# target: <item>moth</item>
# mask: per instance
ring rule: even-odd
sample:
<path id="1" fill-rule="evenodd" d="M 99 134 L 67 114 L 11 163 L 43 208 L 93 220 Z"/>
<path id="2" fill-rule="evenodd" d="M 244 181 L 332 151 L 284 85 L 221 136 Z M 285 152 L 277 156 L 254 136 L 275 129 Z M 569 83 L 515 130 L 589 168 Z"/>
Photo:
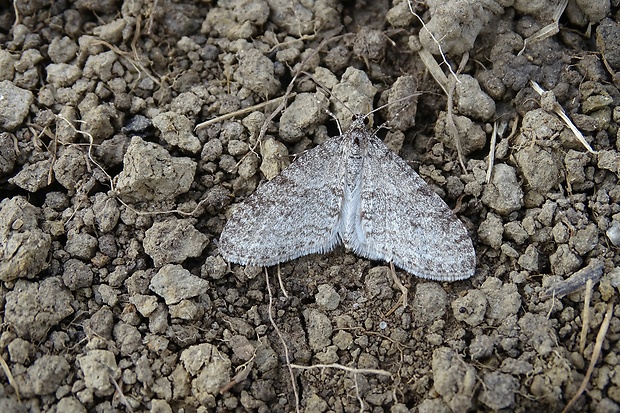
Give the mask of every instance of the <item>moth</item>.
<path id="1" fill-rule="evenodd" d="M 474 274 L 476 263 L 475 251 L 467 229 L 446 204 L 406 162 L 386 146 L 367 125 L 368 115 L 357 115 L 345 132 L 304 153 L 276 177 L 262 185 L 235 209 L 223 230 L 219 242 L 219 252 L 228 262 L 256 266 L 271 266 L 309 254 L 329 252 L 342 243 L 346 249 L 364 258 L 389 262 L 419 277 L 443 281 L 452 281 L 469 278 Z"/>

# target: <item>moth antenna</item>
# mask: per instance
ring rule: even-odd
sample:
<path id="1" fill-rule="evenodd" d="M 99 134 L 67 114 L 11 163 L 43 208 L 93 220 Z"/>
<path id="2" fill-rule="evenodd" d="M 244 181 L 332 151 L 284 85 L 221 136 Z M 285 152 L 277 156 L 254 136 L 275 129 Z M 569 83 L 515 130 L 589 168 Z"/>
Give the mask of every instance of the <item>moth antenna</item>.
<path id="1" fill-rule="evenodd" d="M 311 74 L 303 70 L 302 73 L 315 82 L 315 84 L 324 91 L 326 95 L 342 104 L 354 117 L 355 115 L 351 109 L 343 102 L 339 99 L 326 87 L 320 82 Z M 343 134 L 342 126 L 339 120 L 334 113 L 327 109 L 326 108 L 325 112 L 336 121 L 337 126 L 339 131 L 339 135 Z"/>
<path id="2" fill-rule="evenodd" d="M 363 119 L 366 118 L 372 121 L 370 116 L 387 107 L 394 104 L 411 99 L 422 94 L 421 92 L 416 92 L 391 102 L 388 102 L 362 115 L 356 113 L 340 99 L 336 96 L 326 87 L 311 74 L 305 71 L 300 73 L 302 73 L 308 77 L 332 99 L 341 104 L 344 108 L 350 112 L 353 118 L 359 117 Z M 343 133 L 342 127 L 340 122 L 333 112 L 326 110 L 326 113 L 336 121 L 340 135 L 344 134 Z M 376 133 L 383 128 L 387 129 L 387 126 L 392 119 L 391 119 L 384 122 L 376 128 L 373 132 Z M 395 115 L 393 119 L 397 118 L 407 107 L 402 107 Z"/>
<path id="3" fill-rule="evenodd" d="M 421 92 L 416 92 L 407 96 L 397 99 L 394 101 L 385 103 L 368 113 L 372 114 L 389 106 L 407 100 L 411 99 L 422 94 Z M 382 129 L 388 129 L 387 125 L 393 120 L 397 118 L 406 108 L 406 106 L 404 106 L 398 110 L 392 119 L 388 119 L 376 128 L 375 133 Z"/>
<path id="4" fill-rule="evenodd" d="M 351 113 L 352 118 L 360 115 L 356 113 L 340 99 L 332 93 L 332 91 L 327 88 L 317 80 L 309 73 L 304 71 L 303 73 L 311 79 L 332 99 L 336 102 L 341 104 L 345 109 Z M 339 131 L 342 136 L 343 132 L 339 121 L 336 116 L 332 112 L 327 110 L 326 112 L 335 119 L 338 125 Z M 375 111 L 371 111 L 362 117 L 367 117 Z"/>

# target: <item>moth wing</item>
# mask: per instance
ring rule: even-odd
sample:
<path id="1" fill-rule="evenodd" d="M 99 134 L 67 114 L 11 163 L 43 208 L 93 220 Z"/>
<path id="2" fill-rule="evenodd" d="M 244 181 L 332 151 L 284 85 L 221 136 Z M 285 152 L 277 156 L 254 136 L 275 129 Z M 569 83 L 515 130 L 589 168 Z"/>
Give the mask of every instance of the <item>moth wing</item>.
<path id="1" fill-rule="evenodd" d="M 368 143 L 367 157 L 364 164 L 361 194 L 358 245 L 354 246 L 355 252 L 367 258 L 387 261 L 419 277 L 444 281 L 450 281 L 469 278 L 475 271 L 476 259 L 472 241 L 465 227 L 445 203 L 405 161 L 387 148 L 379 138 L 372 136 Z"/>
<path id="2" fill-rule="evenodd" d="M 246 265 L 269 266 L 312 253 L 331 251 L 338 242 L 337 227 L 343 195 L 342 172 L 339 168 L 341 164 L 341 136 L 328 139 L 324 144 L 307 151 L 279 175 L 259 187 L 256 191 L 237 207 L 223 229 L 219 242 L 219 253 L 228 261 Z"/>

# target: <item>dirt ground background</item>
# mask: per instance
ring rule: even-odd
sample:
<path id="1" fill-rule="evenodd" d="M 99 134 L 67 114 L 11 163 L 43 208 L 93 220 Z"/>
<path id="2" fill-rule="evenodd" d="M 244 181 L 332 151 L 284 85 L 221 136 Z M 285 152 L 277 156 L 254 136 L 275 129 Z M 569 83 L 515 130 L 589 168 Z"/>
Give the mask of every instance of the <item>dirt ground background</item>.
<path id="1" fill-rule="evenodd" d="M 276 0 L 207 1 L 17 0 L 0 4 L 0 304 L 2 309 L 0 412 L 174 412 L 237 411 L 372 412 L 562 411 L 586 377 L 587 388 L 572 411 L 620 412 L 620 310 L 615 299 L 620 283 L 620 107 L 620 32 L 618 2 L 571 0 L 560 18 L 560 32 L 540 41 L 523 42 L 551 22 L 559 1 L 356 2 Z M 406 309 L 386 263 L 364 260 L 342 250 L 300 258 L 279 267 L 285 294 L 270 269 L 271 306 L 263 269 L 230 266 L 218 255 L 217 240 L 233 205 L 252 193 L 262 179 L 273 177 L 297 155 L 339 132 L 325 111 L 329 107 L 344 123 L 351 113 L 334 103 L 340 101 L 359 114 L 417 91 L 422 94 L 376 113 L 374 125 L 391 120 L 380 136 L 446 200 L 470 230 L 479 261 L 474 277 L 457 283 L 430 282 L 396 270 L 410 292 Z M 450 100 L 422 60 L 433 52 L 446 88 L 455 87 Z M 423 18 L 460 79 L 456 85 L 434 42 L 412 11 Z M 585 145 L 558 115 L 561 107 L 585 138 Z M 466 172 L 461 167 L 454 135 L 458 134 Z M 599 361 L 587 377 L 589 363 L 600 349 Z M 487 171 L 491 152 L 495 154 L 489 181 Z M 546 91 L 540 97 L 530 80 Z M 270 321 L 270 307 L 281 337 Z"/>

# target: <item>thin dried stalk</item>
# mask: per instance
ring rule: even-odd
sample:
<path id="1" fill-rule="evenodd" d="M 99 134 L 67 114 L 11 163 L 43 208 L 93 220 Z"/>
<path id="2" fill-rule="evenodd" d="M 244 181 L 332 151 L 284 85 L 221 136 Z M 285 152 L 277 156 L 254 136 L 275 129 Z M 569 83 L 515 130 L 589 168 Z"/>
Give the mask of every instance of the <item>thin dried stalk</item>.
<path id="1" fill-rule="evenodd" d="M 597 154 L 598 151 L 593 150 L 589 143 L 588 143 L 583 135 L 577 128 L 566 114 L 564 110 L 560 104 L 554 101 L 553 109 L 554 113 L 558 115 L 570 129 L 577 138 L 588 151 L 593 154 Z M 536 82 L 529 80 L 534 90 L 541 96 L 545 91 Z"/>
<path id="2" fill-rule="evenodd" d="M 562 0 L 558 5 L 553 15 L 553 22 L 547 25 L 542 28 L 537 32 L 528 38 L 525 39 L 523 47 L 518 54 L 519 57 L 525 50 L 528 44 L 545 39 L 554 35 L 559 32 L 559 22 L 560 18 L 568 4 L 568 0 Z"/>
<path id="3" fill-rule="evenodd" d="M 562 413 L 568 413 L 572 407 L 585 390 L 593 372 L 596 363 L 601 353 L 602 345 L 609 327 L 614 307 L 611 301 L 608 305 L 607 310 L 597 336 L 594 348 L 588 369 L 582 382 L 577 392 L 562 411 Z"/>

